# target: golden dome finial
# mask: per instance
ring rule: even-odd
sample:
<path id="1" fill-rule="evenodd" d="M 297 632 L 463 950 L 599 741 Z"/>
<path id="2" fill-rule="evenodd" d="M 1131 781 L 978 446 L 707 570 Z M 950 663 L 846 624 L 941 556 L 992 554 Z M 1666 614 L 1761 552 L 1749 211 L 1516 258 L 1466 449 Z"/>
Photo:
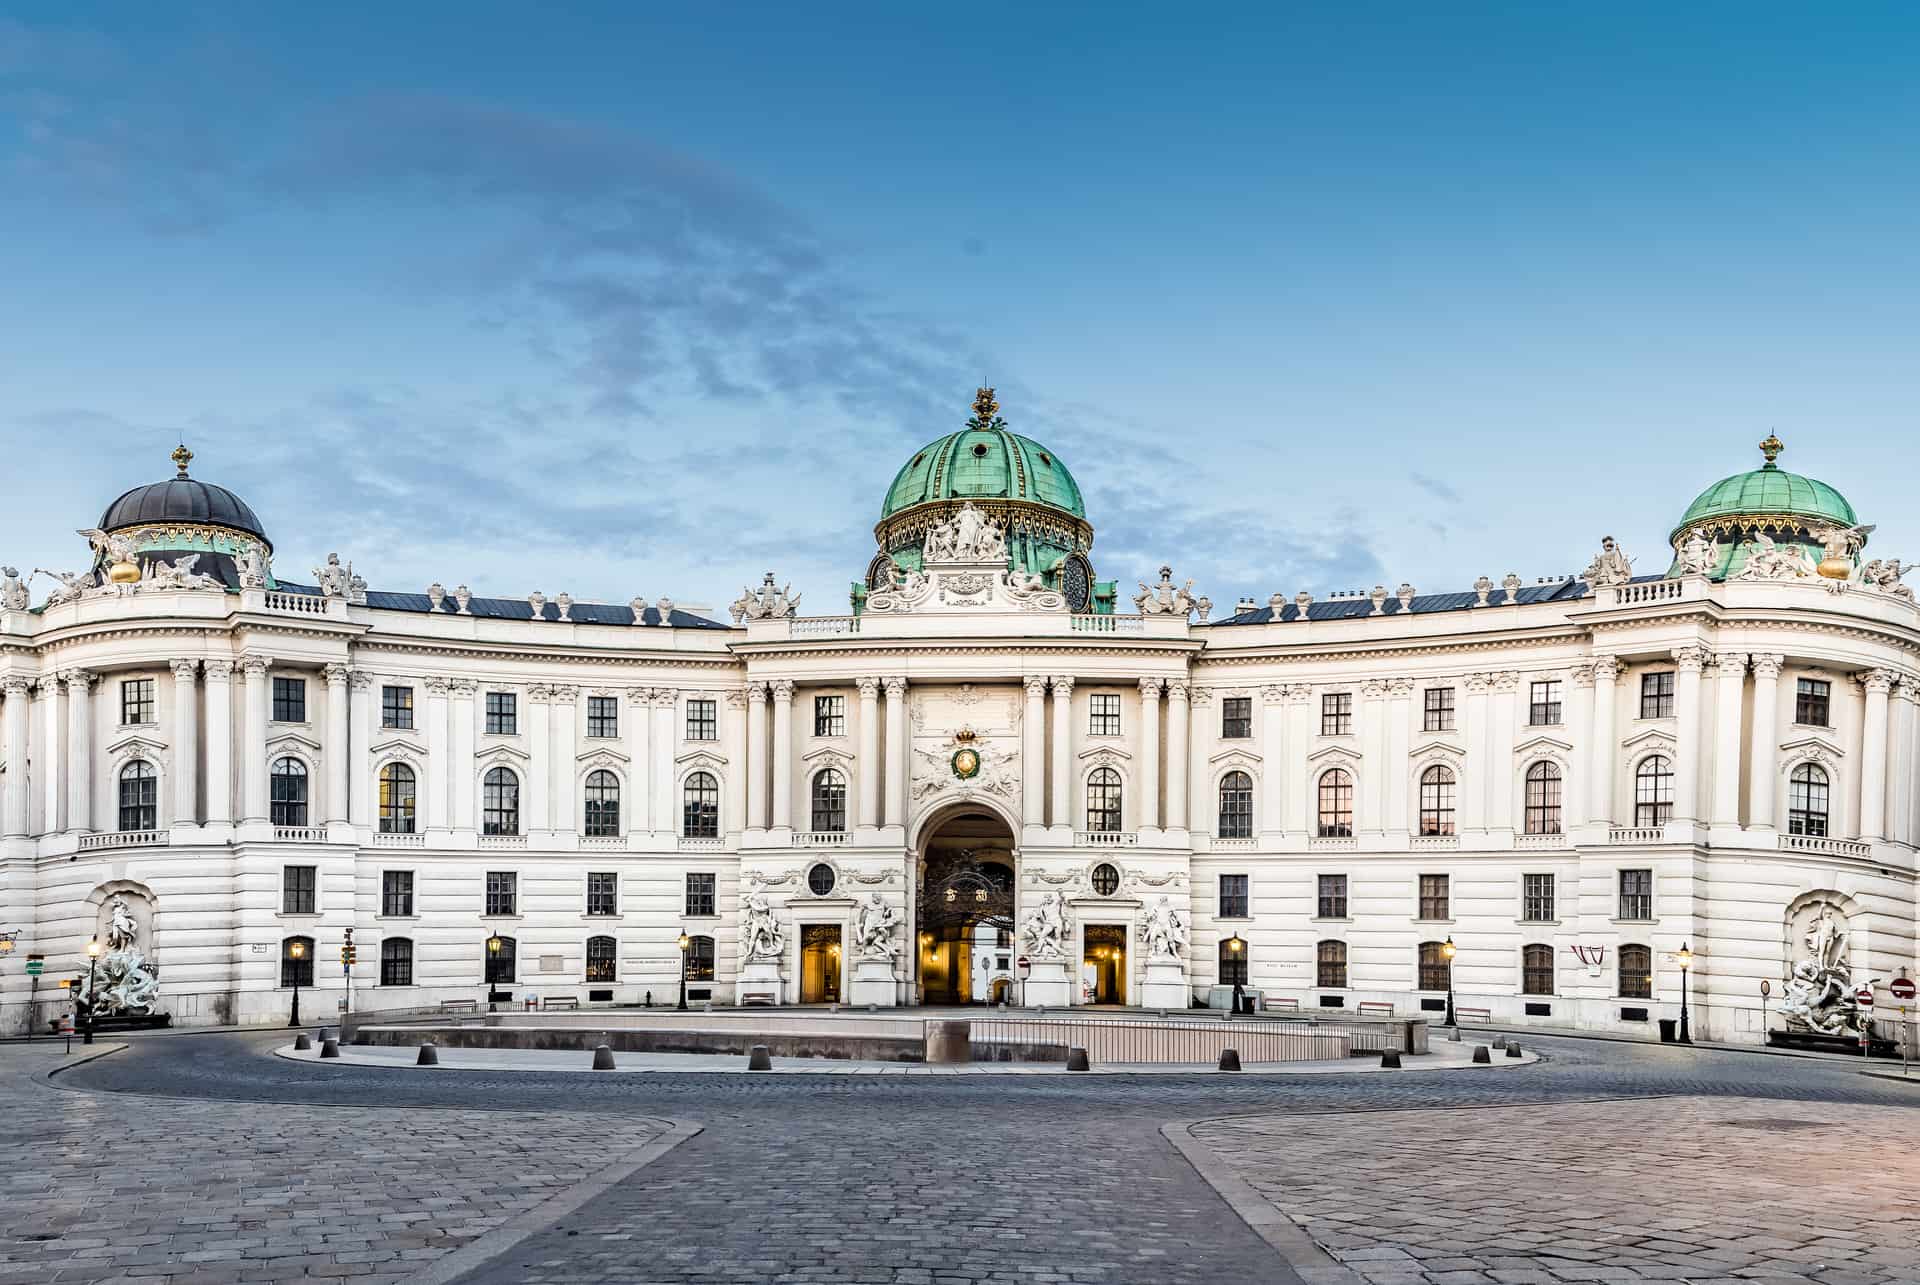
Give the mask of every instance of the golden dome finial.
<path id="1" fill-rule="evenodd" d="M 983 386 L 977 389 L 972 409 L 981 427 L 986 427 L 991 424 L 999 409 L 999 405 L 995 397 L 995 388 Z"/>
<path id="2" fill-rule="evenodd" d="M 1776 468 L 1775 458 L 1784 450 L 1784 445 L 1778 437 L 1770 432 L 1769 436 L 1759 444 L 1758 448 L 1763 454 L 1765 461 L 1764 467 L 1768 469 Z"/>
<path id="3" fill-rule="evenodd" d="M 170 455 L 171 460 L 175 463 L 178 471 L 178 478 L 183 479 L 188 476 L 188 466 L 195 454 L 181 442 Z"/>

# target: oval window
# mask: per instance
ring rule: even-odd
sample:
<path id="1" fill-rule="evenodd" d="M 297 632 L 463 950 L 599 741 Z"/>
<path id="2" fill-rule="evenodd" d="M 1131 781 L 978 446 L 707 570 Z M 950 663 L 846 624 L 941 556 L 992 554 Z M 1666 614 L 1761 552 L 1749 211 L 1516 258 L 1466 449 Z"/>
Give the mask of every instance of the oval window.
<path id="1" fill-rule="evenodd" d="M 816 896 L 825 896 L 832 892 L 836 883 L 836 874 L 831 866 L 823 862 L 815 864 L 808 872 L 807 881 L 810 891 Z"/>
<path id="2" fill-rule="evenodd" d="M 1117 892 L 1120 882 L 1120 874 L 1116 867 L 1108 863 L 1102 863 L 1094 868 L 1091 874 L 1091 880 L 1094 891 L 1103 896 L 1110 896 Z"/>

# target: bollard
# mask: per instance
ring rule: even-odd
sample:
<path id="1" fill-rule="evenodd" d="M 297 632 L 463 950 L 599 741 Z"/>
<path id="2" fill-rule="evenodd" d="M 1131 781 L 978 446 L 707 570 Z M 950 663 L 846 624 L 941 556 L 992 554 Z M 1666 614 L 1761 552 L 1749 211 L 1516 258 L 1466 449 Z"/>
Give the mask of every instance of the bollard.
<path id="1" fill-rule="evenodd" d="M 772 1067 L 768 1046 L 761 1044 L 750 1047 L 748 1071 L 771 1071 Z"/>
<path id="2" fill-rule="evenodd" d="M 1522 1051 L 1517 1042 L 1510 1042 L 1506 1046 L 1505 1055 L 1509 1058 L 1518 1058 L 1522 1056 Z"/>
<path id="3" fill-rule="evenodd" d="M 438 1066 L 438 1062 L 436 1045 L 429 1042 L 419 1046 L 416 1062 L 416 1066 Z"/>
<path id="4" fill-rule="evenodd" d="M 312 1043 L 308 1035 L 304 1032 L 297 1035 L 293 1046 L 295 1051 L 307 1051 L 312 1049 Z"/>
<path id="5" fill-rule="evenodd" d="M 1239 1056 L 1236 1049 L 1228 1048 L 1222 1050 L 1219 1056 L 1218 1065 L 1218 1070 L 1237 1072 L 1242 1069 Z"/>
<path id="6" fill-rule="evenodd" d="M 1381 1069 L 1401 1069 L 1401 1055 L 1399 1051 L 1393 1050 L 1389 1050 L 1381 1052 Z"/>
<path id="7" fill-rule="evenodd" d="M 1498 1050 L 1502 1050 L 1506 1047 L 1507 1039 L 1506 1035 L 1496 1035 L 1491 1042 L 1491 1048 Z"/>
<path id="8" fill-rule="evenodd" d="M 1449 1027 L 1448 1042 L 1460 1042 L 1461 1038 L 1460 1031 L 1457 1026 Z"/>
<path id="9" fill-rule="evenodd" d="M 1491 1059 L 1489 1050 L 1487 1046 L 1481 1045 L 1474 1048 L 1472 1058 L 1473 1064 L 1490 1064 Z"/>
<path id="10" fill-rule="evenodd" d="M 609 1046 L 603 1044 L 596 1047 L 593 1052 L 592 1069 L 596 1071 L 616 1069 L 613 1052 Z"/>
<path id="11" fill-rule="evenodd" d="M 1089 1063 L 1086 1048 L 1077 1046 L 1071 1046 L 1068 1051 L 1066 1069 L 1070 1072 L 1085 1072 L 1089 1070 Z"/>
<path id="12" fill-rule="evenodd" d="M 323 1059 L 334 1058 L 340 1058 L 338 1043 L 335 1039 L 329 1038 L 323 1041 L 318 1056 Z"/>

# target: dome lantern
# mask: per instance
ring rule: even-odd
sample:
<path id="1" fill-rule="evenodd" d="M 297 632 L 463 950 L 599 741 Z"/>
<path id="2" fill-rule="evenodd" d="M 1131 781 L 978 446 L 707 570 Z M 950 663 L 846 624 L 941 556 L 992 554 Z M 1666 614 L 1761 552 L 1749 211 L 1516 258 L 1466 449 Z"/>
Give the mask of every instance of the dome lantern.
<path id="1" fill-rule="evenodd" d="M 157 561 L 176 565 L 181 557 L 199 555 L 193 571 L 214 576 L 230 587 L 239 587 L 235 556 L 257 551 L 265 561 L 274 548 L 259 518 L 242 498 L 224 487 L 190 477 L 189 466 L 196 455 L 182 442 L 169 454 L 176 471 L 175 476 L 128 490 L 107 506 L 97 524 L 99 532 L 120 538 L 143 573 Z M 128 574 L 134 567 L 98 566 L 102 576 L 125 583 L 142 577 Z"/>

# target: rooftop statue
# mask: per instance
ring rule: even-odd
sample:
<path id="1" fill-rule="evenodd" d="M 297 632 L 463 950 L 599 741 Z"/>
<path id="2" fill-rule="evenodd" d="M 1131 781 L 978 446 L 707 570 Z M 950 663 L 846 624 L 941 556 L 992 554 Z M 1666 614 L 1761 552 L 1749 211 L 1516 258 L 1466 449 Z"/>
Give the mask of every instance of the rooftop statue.
<path id="1" fill-rule="evenodd" d="M 924 562 L 1005 563 L 1008 557 L 1002 527 L 969 501 L 947 519 L 932 526 L 925 537 L 922 554 Z"/>
<path id="2" fill-rule="evenodd" d="M 1746 562 L 1735 578 L 1741 580 L 1791 580 L 1808 578 L 1814 572 L 1806 553 L 1797 546 L 1781 546 L 1764 530 L 1755 528 L 1752 539 L 1742 546 L 1746 553 Z"/>
<path id="3" fill-rule="evenodd" d="M 0 566 L 0 610 L 15 611 L 27 611 L 30 607 L 30 597 L 28 589 L 17 568 Z"/>
<path id="4" fill-rule="evenodd" d="M 1602 538 L 1600 551 L 1586 569 L 1582 577 L 1591 588 L 1609 587 L 1628 583 L 1632 578 L 1632 558 L 1619 547 L 1613 537 L 1609 535 Z"/>
<path id="5" fill-rule="evenodd" d="M 341 565 L 337 552 L 328 554 L 325 566 L 314 569 L 315 582 L 326 598 L 346 598 L 353 581 L 351 564 Z"/>
<path id="6" fill-rule="evenodd" d="M 1709 575 L 1717 561 L 1717 547 L 1704 528 L 1693 528 L 1677 551 L 1677 569 L 1681 575 Z"/>
<path id="7" fill-rule="evenodd" d="M 1910 600 L 1915 599 L 1915 591 L 1901 582 L 1901 578 L 1909 567 L 1898 558 L 1890 559 L 1875 559 L 1868 562 L 1861 572 L 1863 582 L 1876 589 Z"/>
<path id="8" fill-rule="evenodd" d="M 1161 565 L 1159 582 L 1151 587 L 1144 581 L 1137 581 L 1140 590 L 1133 599 L 1137 611 L 1144 615 L 1177 615 L 1185 618 L 1197 610 L 1204 619 L 1210 613 L 1211 601 L 1203 596 L 1197 597 L 1192 593 L 1193 581 L 1189 578 L 1182 587 L 1173 585 L 1171 565 Z"/>
<path id="9" fill-rule="evenodd" d="M 758 591 L 751 587 L 744 588 L 742 596 L 730 605 L 730 615 L 736 627 L 744 620 L 754 620 L 790 617 L 796 614 L 801 595 L 791 593 L 791 583 L 779 588 L 775 587 L 774 574 L 768 570 Z M 669 601 L 662 599 L 667 604 L 662 613 L 663 620 L 672 607 Z"/>

